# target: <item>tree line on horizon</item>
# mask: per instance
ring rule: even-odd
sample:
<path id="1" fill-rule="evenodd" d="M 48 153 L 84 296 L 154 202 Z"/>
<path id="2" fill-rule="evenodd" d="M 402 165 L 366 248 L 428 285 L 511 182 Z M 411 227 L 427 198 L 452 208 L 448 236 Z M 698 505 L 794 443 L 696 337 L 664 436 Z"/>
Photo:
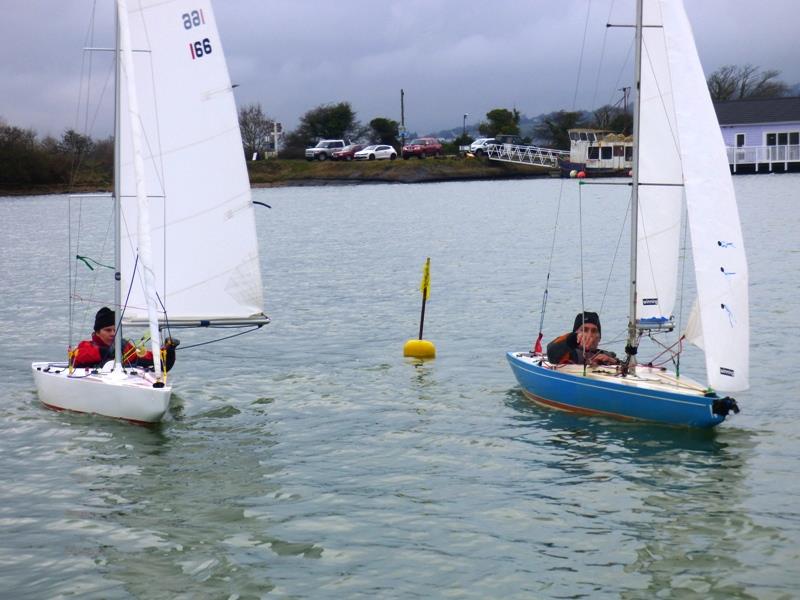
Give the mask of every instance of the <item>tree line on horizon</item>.
<path id="1" fill-rule="evenodd" d="M 58 140 L 50 135 L 40 140 L 33 129 L 25 129 L 8 124 L 0 117 L 0 188 L 19 189 L 51 185 L 107 188 L 111 182 L 113 171 L 113 137 L 95 140 L 72 129 L 67 129 Z M 592 111 L 559 110 L 540 116 L 534 128 L 523 136 L 520 127 L 521 114 L 517 109 L 495 108 L 486 113 L 486 118 L 476 127 L 481 136 L 488 137 L 504 134 L 519 136 L 525 142 L 568 151 L 570 144 L 567 130 L 578 127 L 588 127 L 628 134 L 632 132 L 632 113 L 618 104 L 603 106 Z M 366 125 L 360 124 L 350 102 L 342 102 L 317 106 L 304 114 L 295 129 L 282 137 L 280 156 L 284 158 L 303 158 L 305 148 L 313 145 L 320 139 L 339 139 L 392 145 L 399 148 L 401 141 L 400 123 L 388 117 L 375 117 Z M 744 66 L 726 65 L 713 72 L 706 81 L 713 101 L 788 96 L 794 89 L 778 79 L 779 71 L 765 70 L 749 64 Z M 267 116 L 259 103 L 245 105 L 239 109 L 239 122 L 245 156 L 250 158 L 255 152 L 262 156 L 270 146 L 275 121 Z M 445 144 L 445 152 L 455 153 L 459 146 L 468 144 L 474 139 L 463 131 L 460 136 Z"/>

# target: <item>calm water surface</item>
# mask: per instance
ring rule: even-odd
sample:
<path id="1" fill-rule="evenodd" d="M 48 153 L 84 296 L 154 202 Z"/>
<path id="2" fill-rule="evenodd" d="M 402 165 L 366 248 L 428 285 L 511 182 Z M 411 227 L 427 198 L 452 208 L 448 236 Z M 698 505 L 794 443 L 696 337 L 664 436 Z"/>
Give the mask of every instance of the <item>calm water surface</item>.
<path id="1" fill-rule="evenodd" d="M 752 388 L 736 397 L 743 411 L 710 434 L 585 418 L 539 409 L 524 400 L 505 361 L 504 351 L 529 348 L 536 333 L 561 182 L 550 180 L 256 190 L 254 197 L 274 207 L 257 212 L 267 310 L 274 323 L 257 333 L 180 353 L 172 377 L 175 401 L 167 422 L 151 430 L 101 418 L 50 412 L 39 404 L 29 370 L 30 361 L 63 358 L 69 335 L 67 271 L 77 238 L 79 203 L 60 196 L 0 199 L 2 244 L 0 466 L 0 597 L 7 598 L 582 598 L 793 598 L 800 584 L 799 381 L 792 360 L 800 333 L 798 289 L 800 176 L 774 175 L 735 178 L 751 272 Z M 625 188 L 584 188 L 580 198 L 573 181 L 564 186 L 545 334 L 551 338 L 568 328 L 581 303 L 579 248 L 583 245 L 584 301 L 588 309 L 602 309 L 605 345 L 620 351 L 625 319 Z M 401 357 L 403 342 L 417 333 L 421 268 L 426 255 L 432 258 L 432 291 L 424 336 L 436 343 L 439 357 L 421 364 Z M 80 253 L 110 262 L 107 201 L 86 200 L 80 210 Z M 108 284 L 80 265 L 80 295 L 108 299 Z M 78 311 L 72 328 L 75 338 L 90 330 L 95 304 Z M 701 355 L 687 351 L 684 372 L 703 379 Z M 210 338 L 208 332 L 183 332 L 184 346 Z"/>

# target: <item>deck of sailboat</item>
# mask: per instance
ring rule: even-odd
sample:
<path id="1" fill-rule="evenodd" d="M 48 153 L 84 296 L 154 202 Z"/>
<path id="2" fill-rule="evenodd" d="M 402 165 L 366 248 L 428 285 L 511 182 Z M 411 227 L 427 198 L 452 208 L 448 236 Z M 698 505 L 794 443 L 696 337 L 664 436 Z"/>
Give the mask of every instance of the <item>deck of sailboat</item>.
<path id="1" fill-rule="evenodd" d="M 555 377 L 566 375 L 576 379 L 580 385 L 602 384 L 633 388 L 635 395 L 646 395 L 647 391 L 684 395 L 690 397 L 701 398 L 706 397 L 708 390 L 700 383 L 684 376 L 679 377 L 674 373 L 663 368 L 638 365 L 623 376 L 619 367 L 606 365 L 588 366 L 577 364 L 558 365 L 548 362 L 545 356 L 538 354 L 518 352 L 508 354 L 520 363 L 532 367 L 540 367 L 536 370 L 539 377 L 547 377 L 549 372 Z"/>

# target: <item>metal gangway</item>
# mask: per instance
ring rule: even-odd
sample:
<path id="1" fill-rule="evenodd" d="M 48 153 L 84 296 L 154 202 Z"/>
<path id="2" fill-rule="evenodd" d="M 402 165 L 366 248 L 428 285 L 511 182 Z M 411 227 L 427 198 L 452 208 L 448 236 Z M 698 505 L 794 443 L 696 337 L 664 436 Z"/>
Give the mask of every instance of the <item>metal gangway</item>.
<path id="1" fill-rule="evenodd" d="M 486 153 L 488 159 L 519 164 L 531 165 L 552 168 L 559 168 L 559 159 L 569 159 L 570 153 L 566 151 L 534 146 L 503 144 L 493 144 L 486 147 Z"/>

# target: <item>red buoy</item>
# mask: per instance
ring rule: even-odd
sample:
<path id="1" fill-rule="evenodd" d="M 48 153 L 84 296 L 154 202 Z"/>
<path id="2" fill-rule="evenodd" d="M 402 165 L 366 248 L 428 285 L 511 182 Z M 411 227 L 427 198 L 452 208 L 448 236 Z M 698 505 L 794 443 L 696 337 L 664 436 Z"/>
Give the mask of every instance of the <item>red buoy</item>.
<path id="1" fill-rule="evenodd" d="M 577 178 L 580 179 L 582 179 L 586 177 L 586 173 L 583 171 L 579 171 L 577 174 Z"/>

